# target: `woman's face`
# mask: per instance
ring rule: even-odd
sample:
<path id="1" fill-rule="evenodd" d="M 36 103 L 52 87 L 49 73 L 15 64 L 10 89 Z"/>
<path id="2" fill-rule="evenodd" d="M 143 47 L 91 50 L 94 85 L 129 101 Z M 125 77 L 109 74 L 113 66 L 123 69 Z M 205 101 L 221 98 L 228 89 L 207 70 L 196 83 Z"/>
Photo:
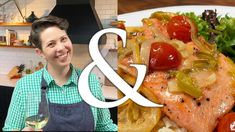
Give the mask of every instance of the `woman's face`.
<path id="1" fill-rule="evenodd" d="M 47 60 L 48 65 L 50 65 L 54 67 L 65 67 L 70 65 L 73 53 L 73 49 L 71 41 L 67 35 L 66 31 L 62 30 L 55 26 L 51 27 L 50 27 L 41 32 L 40 37 L 42 45 L 42 50 L 37 49 L 36 52 L 40 54 L 43 58 Z"/>

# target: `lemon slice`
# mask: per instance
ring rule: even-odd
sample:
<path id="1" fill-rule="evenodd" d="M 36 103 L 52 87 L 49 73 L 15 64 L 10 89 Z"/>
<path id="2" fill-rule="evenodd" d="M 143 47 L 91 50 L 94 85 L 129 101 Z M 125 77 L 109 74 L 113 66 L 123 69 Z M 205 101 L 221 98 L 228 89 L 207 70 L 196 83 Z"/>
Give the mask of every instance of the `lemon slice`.
<path id="1" fill-rule="evenodd" d="M 129 106 L 125 105 L 125 108 L 121 108 L 117 110 L 121 110 L 118 115 L 118 131 L 121 132 L 128 132 L 132 131 L 139 132 L 147 132 L 151 131 L 158 122 L 160 120 L 161 114 L 160 108 L 156 108 L 144 107 L 138 105 L 131 101 L 130 100 L 128 105 Z"/>

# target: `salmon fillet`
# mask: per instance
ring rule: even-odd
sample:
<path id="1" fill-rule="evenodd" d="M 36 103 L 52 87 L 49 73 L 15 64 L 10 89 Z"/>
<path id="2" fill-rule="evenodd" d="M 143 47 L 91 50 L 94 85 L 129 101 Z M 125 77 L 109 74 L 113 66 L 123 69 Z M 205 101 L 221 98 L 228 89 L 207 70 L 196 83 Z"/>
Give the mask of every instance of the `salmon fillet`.
<path id="1" fill-rule="evenodd" d="M 145 19 L 146 21 L 143 20 L 144 34 L 144 36 L 148 39 L 150 39 L 156 37 L 156 35 L 161 37 L 168 38 L 169 38 L 169 36 L 167 32 L 166 26 L 167 25 L 163 23 L 156 19 Z"/>
<path id="2" fill-rule="evenodd" d="M 223 115 L 231 110 L 234 104 L 234 99 L 232 93 L 232 85 L 233 81 L 230 75 L 228 75 L 228 69 L 230 69 L 228 63 L 226 63 L 224 55 L 220 55 L 219 59 L 220 63 L 218 72 L 216 73 L 217 81 L 211 86 L 203 91 L 204 96 L 200 99 L 196 99 L 186 94 L 182 93 L 170 93 L 167 89 L 167 74 L 162 72 L 155 72 L 149 75 L 145 78 L 144 84 L 146 87 L 151 89 L 158 98 L 160 103 L 165 105 L 163 111 L 169 118 L 177 123 L 181 127 L 185 128 L 189 131 L 196 132 L 212 132 L 216 126 L 219 118 L 223 116 Z"/>

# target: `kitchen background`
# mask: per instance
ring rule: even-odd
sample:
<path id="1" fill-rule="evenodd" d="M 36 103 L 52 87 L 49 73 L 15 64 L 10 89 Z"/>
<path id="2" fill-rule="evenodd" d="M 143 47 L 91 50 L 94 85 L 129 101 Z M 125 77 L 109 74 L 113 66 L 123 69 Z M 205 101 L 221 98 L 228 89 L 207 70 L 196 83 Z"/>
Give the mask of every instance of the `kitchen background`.
<path id="1" fill-rule="evenodd" d="M 45 63 L 40 57 L 35 54 L 34 49 L 30 48 L 18 48 L 0 47 L 0 74 L 6 75 L 15 65 L 25 64 L 26 68 L 30 68 L 34 67 L 41 61 Z M 31 11 L 34 11 L 35 15 L 38 17 L 44 16 L 49 14 L 56 4 L 56 0 L 16 0 L 23 15 L 27 17 L 31 14 Z M 106 28 L 110 27 L 110 22 L 116 20 L 117 16 L 117 0 L 95 0 L 95 8 L 99 17 L 103 27 Z M 80 68 L 84 68 L 91 60 L 88 53 L 88 45 L 80 44 L 74 44 L 74 56 L 72 62 L 74 65 Z M 23 20 L 16 6 L 13 1 L 8 3 L 0 8 L 0 15 L 5 15 L 5 22 L 22 22 Z M 116 59 L 111 59 L 112 57 L 116 58 L 115 53 L 108 52 L 108 49 L 116 49 L 116 35 L 111 34 L 107 34 L 107 40 L 106 44 L 101 46 L 101 50 L 104 56 L 108 57 L 107 59 L 111 66 L 116 67 Z M 4 36 L 7 29 L 11 29 L 17 31 L 17 39 L 23 40 L 27 42 L 30 30 L 30 26 L 26 26 L 22 27 L 0 27 L 0 36 Z M 93 70 L 98 76 L 102 84 L 104 81 L 104 76 L 96 69 Z M 0 0 L 0 4 L 5 2 L 8 0 Z"/>
<path id="2" fill-rule="evenodd" d="M 7 75 L 12 68 L 21 64 L 25 64 L 25 69 L 28 68 L 35 69 L 35 67 L 41 60 L 45 65 L 45 63 L 40 57 L 36 55 L 33 48 L 20 48 L 4 46 L 0 46 L 0 131 L 4 124 L 12 94 L 16 83 L 18 79 L 10 79 Z M 4 36 L 6 32 L 6 29 L 10 29 L 16 31 L 18 40 L 23 40 L 27 43 L 30 30 L 30 26 L 3 26 L 1 22 L 10 22 L 14 23 L 18 22 L 22 22 L 23 20 L 15 4 L 12 0 L 3 6 L 1 4 L 5 2 L 10 0 L 0 0 L 0 31 L 0 36 Z M 33 10 L 37 17 L 48 15 L 51 11 L 56 5 L 56 0 L 15 0 L 18 4 L 23 16 L 28 17 Z M 103 28 L 111 27 L 110 22 L 117 20 L 117 6 L 118 0 L 95 0 L 95 9 L 102 24 Z M 111 66 L 116 69 L 117 64 L 116 39 L 116 35 L 111 34 L 107 34 L 107 40 L 105 44 L 100 45 L 100 50 L 102 54 Z M 83 68 L 92 61 L 89 55 L 88 48 L 88 43 L 83 44 L 73 44 L 74 50 L 74 54 L 72 62 L 76 67 Z M 105 97 L 108 101 L 117 99 L 117 93 L 115 88 L 104 84 L 107 80 L 103 74 L 97 68 L 93 68 L 93 73 L 97 74 L 98 78 L 99 78 L 102 85 L 102 90 Z M 117 122 L 117 108 L 111 108 L 110 110 L 112 119 Z M 3 20 L 3 16 L 6 18 Z M 74 14 L 76 15 L 76 11 Z"/>

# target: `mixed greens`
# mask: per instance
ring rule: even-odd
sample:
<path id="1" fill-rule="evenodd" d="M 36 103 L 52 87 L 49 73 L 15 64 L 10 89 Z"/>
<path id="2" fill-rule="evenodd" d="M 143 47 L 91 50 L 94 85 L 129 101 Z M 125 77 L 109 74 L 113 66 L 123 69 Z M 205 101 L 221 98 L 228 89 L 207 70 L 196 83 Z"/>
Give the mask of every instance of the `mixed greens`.
<path id="1" fill-rule="evenodd" d="M 210 10 L 204 10 L 206 11 L 201 14 L 203 15 L 199 15 L 199 16 L 192 12 L 188 13 L 182 13 L 182 15 L 188 16 L 190 19 L 194 21 L 198 29 L 198 34 L 202 36 L 208 41 L 212 43 L 216 43 L 217 45 L 218 50 L 224 54 L 225 55 L 229 57 L 235 62 L 235 18 L 233 18 L 227 15 L 223 16 L 217 16 L 217 15 L 216 11 Z"/>

